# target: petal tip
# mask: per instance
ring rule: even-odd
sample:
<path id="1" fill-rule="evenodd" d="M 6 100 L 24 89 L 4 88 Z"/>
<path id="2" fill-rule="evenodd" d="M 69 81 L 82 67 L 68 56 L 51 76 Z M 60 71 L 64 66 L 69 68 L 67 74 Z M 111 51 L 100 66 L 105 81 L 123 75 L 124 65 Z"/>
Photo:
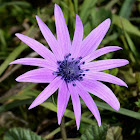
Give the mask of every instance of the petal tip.
<path id="1" fill-rule="evenodd" d="M 15 63 L 11 62 L 8 64 L 11 65 Z"/>
<path id="2" fill-rule="evenodd" d="M 124 87 L 128 88 L 128 86 L 124 81 L 124 85 L 122 86 L 126 86 Z"/>
<path id="3" fill-rule="evenodd" d="M 58 124 L 60 125 L 61 123 L 62 122 L 58 120 Z"/>
<path id="4" fill-rule="evenodd" d="M 18 82 L 20 82 L 21 78 L 17 77 L 15 80 Z"/>
<path id="5" fill-rule="evenodd" d="M 25 81 L 24 80 L 22 75 L 21 75 L 15 79 L 17 82 L 27 82 Z"/>
<path id="6" fill-rule="evenodd" d="M 130 61 L 126 60 L 126 65 L 130 63 L 128 62 Z"/>
<path id="7" fill-rule="evenodd" d="M 35 107 L 32 107 L 32 104 L 31 104 L 28 109 L 29 110 L 30 110 Z"/>
<path id="8" fill-rule="evenodd" d="M 18 37 L 20 34 L 21 33 L 17 33 L 14 35 Z"/>
<path id="9" fill-rule="evenodd" d="M 28 109 L 30 110 L 31 109 L 39 105 L 38 103 L 34 101 L 34 103 L 33 101 L 31 105 L 30 105 Z"/>
<path id="10" fill-rule="evenodd" d="M 53 9 L 60 8 L 59 5 L 58 6 L 55 2 L 55 8 Z"/>
<path id="11" fill-rule="evenodd" d="M 108 30 L 111 24 L 111 20 L 112 19 L 108 18 L 102 22 L 103 24 L 101 25 L 106 26 L 106 27 Z"/>
<path id="12" fill-rule="evenodd" d="M 118 46 L 116 46 L 117 50 L 121 50 L 124 49 Z"/>
<path id="13" fill-rule="evenodd" d="M 106 22 L 108 22 L 109 26 L 111 24 L 111 20 L 112 19 L 108 18 L 107 17 Z"/>
<path id="14" fill-rule="evenodd" d="M 80 16 L 76 14 L 76 18 L 80 19 Z"/>
<path id="15" fill-rule="evenodd" d="M 113 108 L 117 111 L 119 111 L 120 107 L 120 104 L 118 100 L 118 104 Z"/>
<path id="16" fill-rule="evenodd" d="M 36 15 L 34 16 L 37 18 L 40 16 Z"/>
<path id="17" fill-rule="evenodd" d="M 60 126 L 61 122 L 62 117 L 60 115 L 59 116 L 57 112 L 58 123 Z"/>
<path id="18" fill-rule="evenodd" d="M 119 111 L 120 107 L 121 106 L 118 107 L 114 110 Z"/>
<path id="19" fill-rule="evenodd" d="M 35 18 L 36 16 L 36 20 L 40 19 L 39 16 L 36 15 Z"/>
<path id="20" fill-rule="evenodd" d="M 15 36 L 17 36 L 19 39 L 24 37 L 25 35 L 18 33 L 16 33 Z"/>
<path id="21" fill-rule="evenodd" d="M 99 128 L 101 125 L 101 119 L 97 121 Z"/>
<path id="22" fill-rule="evenodd" d="M 77 130 L 79 130 L 80 126 L 81 125 L 77 126 Z"/>

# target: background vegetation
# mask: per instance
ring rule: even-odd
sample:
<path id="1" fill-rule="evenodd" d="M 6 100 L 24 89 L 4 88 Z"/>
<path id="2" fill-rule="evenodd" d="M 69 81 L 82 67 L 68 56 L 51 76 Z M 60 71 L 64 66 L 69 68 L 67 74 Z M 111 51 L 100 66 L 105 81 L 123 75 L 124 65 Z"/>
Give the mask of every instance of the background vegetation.
<path id="1" fill-rule="evenodd" d="M 140 24 L 140 0 L 62 0 L 0 0 L 0 139 L 5 140 L 33 140 L 56 139 L 61 138 L 60 127 L 57 122 L 56 107 L 57 92 L 45 102 L 39 106 L 31 110 L 27 110 L 29 106 L 35 98 L 48 84 L 24 83 L 17 83 L 15 80 L 16 77 L 35 67 L 16 65 L 9 66 L 10 62 L 18 58 L 31 57 L 38 57 L 38 55 L 16 37 L 15 38 L 15 33 L 21 33 L 34 38 L 44 44 L 47 45 L 38 27 L 35 19 L 35 15 L 39 15 L 55 35 L 55 28 L 53 11 L 55 3 L 59 4 L 63 11 L 70 32 L 71 40 L 73 36 L 75 20 L 75 14 L 79 14 L 82 20 L 84 27 L 84 37 L 88 35 L 97 25 L 107 18 L 110 18 L 112 22 L 111 26 L 105 38 L 102 42 L 99 47 L 115 45 L 123 48 L 123 50 L 113 53 L 107 54 L 99 59 L 118 58 L 123 58 L 129 60 L 130 64 L 124 67 L 106 71 L 121 78 L 128 84 L 128 88 L 122 87 L 116 85 L 108 84 L 118 98 L 121 104 L 121 109 L 117 112 L 110 107 L 105 103 L 96 97 L 93 97 L 100 111 L 102 121 L 102 125 L 99 129 L 93 116 L 81 100 L 82 108 L 82 112 L 81 125 L 79 131 L 76 130 L 75 120 L 70 99 L 65 115 L 65 122 L 67 137 L 72 139 L 91 140 L 138 140 L 140 135 L 140 46 L 139 48 L 140 40 L 140 32 L 138 28 Z"/>

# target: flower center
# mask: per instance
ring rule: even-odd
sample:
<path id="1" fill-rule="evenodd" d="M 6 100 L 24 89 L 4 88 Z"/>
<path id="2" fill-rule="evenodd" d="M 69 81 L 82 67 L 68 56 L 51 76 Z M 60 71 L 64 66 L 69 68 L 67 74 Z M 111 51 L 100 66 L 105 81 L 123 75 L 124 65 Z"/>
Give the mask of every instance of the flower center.
<path id="1" fill-rule="evenodd" d="M 57 71 L 53 73 L 54 75 L 61 76 L 63 80 L 64 79 L 67 82 L 65 83 L 69 83 L 72 82 L 76 80 L 82 81 L 83 80 L 83 76 L 84 76 L 86 75 L 82 73 L 85 71 L 84 69 L 83 71 L 80 67 L 80 65 L 82 65 L 86 62 L 82 62 L 81 64 L 80 59 L 81 61 L 82 57 L 79 57 L 76 61 L 74 58 L 70 58 L 71 54 L 68 54 L 64 59 L 63 61 L 59 61 L 57 62 L 58 64 L 58 71 Z M 86 69 L 87 72 L 89 70 L 87 69 Z M 73 85 L 74 86 L 75 86 L 74 82 Z"/>

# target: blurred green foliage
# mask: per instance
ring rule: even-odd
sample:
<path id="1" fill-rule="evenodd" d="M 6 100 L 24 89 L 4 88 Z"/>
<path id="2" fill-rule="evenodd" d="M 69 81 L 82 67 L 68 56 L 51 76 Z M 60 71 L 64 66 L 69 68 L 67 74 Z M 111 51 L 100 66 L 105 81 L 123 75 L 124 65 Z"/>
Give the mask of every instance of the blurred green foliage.
<path id="1" fill-rule="evenodd" d="M 115 75 L 122 79 L 128 84 L 128 88 L 121 87 L 113 84 L 108 84 L 118 98 L 121 104 L 121 109 L 117 112 L 111 108 L 105 103 L 96 97 L 93 97 L 98 107 L 99 107 L 102 119 L 102 127 L 98 127 L 95 120 L 83 102 L 82 100 L 82 113 L 80 130 L 78 132 L 76 129 L 71 101 L 69 103 L 64 115 L 66 118 L 67 135 L 69 138 L 94 139 L 102 139 L 98 136 L 103 135 L 103 139 L 112 140 L 112 138 L 122 140 L 122 139 L 131 140 L 138 139 L 140 134 L 140 58 L 140 50 L 139 46 L 140 42 L 140 31 L 139 29 L 140 19 L 139 15 L 140 11 L 140 5 L 139 0 L 82 0 L 29 0 L 0 0 L 0 79 L 0 138 L 4 140 L 10 140 L 14 138 L 22 139 L 23 135 L 28 135 L 32 138 L 23 138 L 24 139 L 35 140 L 44 139 L 32 132 L 32 130 L 46 139 L 55 139 L 60 138 L 60 128 L 57 124 L 57 108 L 56 104 L 57 94 L 55 94 L 42 104 L 34 109 L 28 111 L 28 107 L 35 98 L 47 84 L 43 84 L 17 83 L 15 80 L 16 77 L 33 68 L 25 65 L 23 69 L 21 65 L 9 66 L 9 63 L 17 58 L 32 57 L 38 56 L 37 54 L 33 54 L 31 49 L 26 45 L 16 38 L 14 34 L 18 32 L 34 38 L 44 44 L 47 45 L 47 44 L 41 34 L 35 19 L 35 15 L 40 16 L 42 20 L 46 23 L 53 33 L 55 34 L 55 27 L 53 11 L 55 3 L 59 4 L 63 11 L 72 41 L 75 25 L 75 14 L 81 15 L 80 16 L 84 26 L 84 38 L 98 25 L 107 18 L 110 18 L 112 22 L 111 26 L 106 36 L 100 45 L 99 48 L 106 46 L 119 46 L 123 48 L 123 50 L 103 56 L 99 59 L 122 58 L 129 60 L 130 64 L 124 67 L 105 71 L 108 73 Z M 22 129 L 24 128 L 29 128 L 30 130 Z"/>

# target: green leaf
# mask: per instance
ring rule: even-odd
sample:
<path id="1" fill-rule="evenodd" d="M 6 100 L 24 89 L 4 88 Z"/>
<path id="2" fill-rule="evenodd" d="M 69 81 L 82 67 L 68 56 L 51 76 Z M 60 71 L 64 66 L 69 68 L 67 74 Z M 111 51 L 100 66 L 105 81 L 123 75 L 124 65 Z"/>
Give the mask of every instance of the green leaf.
<path id="1" fill-rule="evenodd" d="M 65 0 L 61 1 L 62 9 L 65 19 L 67 25 L 68 23 L 69 15 L 69 11 L 68 2 L 70 1 Z"/>
<path id="2" fill-rule="evenodd" d="M 18 100 L 11 102 L 7 104 L 1 105 L 0 108 L 0 113 L 1 113 L 14 108 L 19 106 L 27 104 L 31 104 L 33 100 L 34 99 L 27 99 L 23 100 Z"/>
<path id="3" fill-rule="evenodd" d="M 134 103 L 138 106 L 136 107 L 139 107 L 140 109 L 140 100 L 139 98 L 137 102 Z"/>
<path id="4" fill-rule="evenodd" d="M 11 53 L 7 58 L 0 66 L 0 75 L 4 72 L 7 67 L 8 67 L 9 63 L 16 59 L 27 47 L 28 49 L 28 46 L 22 43 L 20 44 L 22 45 L 20 45 L 16 48 L 12 51 L 14 52 L 11 52 Z M 29 35 L 35 36 L 35 35 L 37 32 L 36 28 L 34 27 L 36 26 L 32 26 L 29 30 L 27 34 L 27 36 L 31 36 Z"/>
<path id="5" fill-rule="evenodd" d="M 2 140 L 46 140 L 44 139 L 40 136 L 30 130 L 22 128 L 10 128 L 12 129 L 8 130 L 4 136 L 4 139 Z"/>
<path id="6" fill-rule="evenodd" d="M 2 8 L 8 6 L 12 6 L 16 5 L 26 7 L 30 7 L 31 6 L 30 3 L 23 1 L 14 1 L 12 2 L 5 2 L 0 4 L 0 8 Z"/>
<path id="7" fill-rule="evenodd" d="M 131 13 L 132 8 L 134 3 L 135 3 L 136 0 L 125 0 L 121 8 L 119 15 L 123 17 L 128 19 Z M 128 7 L 129 7 L 129 8 L 128 9 Z"/>
<path id="8" fill-rule="evenodd" d="M 36 97 L 40 92 L 40 91 L 34 89 L 33 91 L 33 88 L 38 84 L 36 83 L 32 83 L 28 85 L 25 87 L 25 88 L 18 91 L 16 92 L 19 92 L 14 94 L 16 95 L 11 96 L 11 94 L 8 94 L 10 95 L 0 97 L 0 103 L 2 103 L 10 99 L 17 100 L 19 100 L 28 99 L 32 97 Z M 15 88 L 17 86 L 16 84 Z"/>
<path id="9" fill-rule="evenodd" d="M 21 52 L 27 48 L 27 46 L 25 45 L 21 45 L 17 47 L 7 58 L 0 66 L 0 76 L 8 66 L 10 62 L 11 62 L 19 55 L 20 55 Z"/>
<path id="10" fill-rule="evenodd" d="M 112 18 L 112 14 L 111 11 L 106 10 L 105 8 L 101 8 L 97 10 L 94 9 L 96 8 L 92 9 L 91 13 L 92 21 L 93 28 L 97 27 L 98 25 L 106 19 L 108 18 Z"/>
<path id="11" fill-rule="evenodd" d="M 140 113 L 129 110 L 128 109 L 120 108 L 119 111 L 117 111 L 112 108 L 107 104 L 99 101 L 95 101 L 95 102 L 97 106 L 102 108 L 105 109 L 115 112 L 121 114 L 134 118 L 139 119 L 140 121 Z"/>
<path id="12" fill-rule="evenodd" d="M 49 139 L 53 136 L 59 132 L 60 132 L 60 127 L 58 127 L 58 128 L 54 130 L 50 133 L 45 136 L 44 138 Z M 75 121 L 73 120 L 71 120 L 65 123 L 65 127 L 73 125 Z M 90 112 L 85 112 L 81 115 L 85 117 L 88 116 L 89 116 Z M 80 124 L 80 128 L 81 130 L 81 125 L 86 123 L 82 123 Z M 86 125 L 88 125 L 87 123 Z M 84 128 L 84 130 L 85 130 L 85 129 Z M 80 130 L 79 129 L 79 131 L 80 131 Z"/>
<path id="13" fill-rule="evenodd" d="M 4 30 L 0 29 L 0 37 L 1 45 L 1 49 L 0 50 L 5 52 L 7 48 L 7 44 L 4 34 Z"/>
<path id="14" fill-rule="evenodd" d="M 113 40 L 117 40 L 118 36 L 119 36 L 118 33 L 114 33 L 110 35 L 105 37 L 101 43 L 101 44 L 105 45 L 103 44 L 107 44 L 113 41 Z"/>
<path id="15" fill-rule="evenodd" d="M 84 27 L 84 38 L 90 33 L 92 29 L 91 26 L 90 22 L 87 22 Z"/>
<path id="16" fill-rule="evenodd" d="M 140 72 L 136 72 L 135 79 L 136 77 L 136 84 L 138 85 L 136 85 L 138 89 L 136 90 L 140 91 Z M 139 107 L 140 107 L 140 106 L 139 105 Z"/>
<path id="17" fill-rule="evenodd" d="M 40 105 L 48 109 L 57 113 L 57 106 L 50 102 L 45 102 Z M 75 119 L 74 112 L 68 109 L 66 109 L 64 115 L 65 116 L 72 119 Z M 96 124 L 93 120 L 83 116 L 81 116 L 81 121 L 89 124 L 95 125 Z"/>
<path id="18" fill-rule="evenodd" d="M 106 137 L 106 140 L 123 140 L 122 133 L 122 128 L 118 126 L 116 127 L 112 127 L 108 129 Z"/>
<path id="19" fill-rule="evenodd" d="M 121 28 L 122 29 L 123 29 L 128 32 L 135 35 L 140 36 L 140 32 L 137 27 L 136 27 L 132 24 L 129 22 L 130 21 L 122 17 L 115 15 L 113 15 L 113 24 L 114 24 Z"/>
<path id="20" fill-rule="evenodd" d="M 84 24 L 85 24 L 91 12 L 91 8 L 92 10 L 95 5 L 97 1 L 97 0 L 92 1 L 94 0 L 84 0 L 84 1 L 81 8 L 80 12 L 80 16 L 83 23 Z"/>
<path id="21" fill-rule="evenodd" d="M 125 36 L 131 51 L 132 51 L 133 54 L 138 57 L 139 55 L 134 44 L 129 35 L 125 32 Z"/>
<path id="22" fill-rule="evenodd" d="M 119 1 L 117 0 L 114 0 L 110 1 L 106 4 L 108 5 L 105 5 L 105 9 L 111 10 L 114 5 Z"/>
<path id="23" fill-rule="evenodd" d="M 78 14 L 78 0 L 74 0 L 74 5 L 75 13 Z"/>
<path id="24" fill-rule="evenodd" d="M 84 135 L 83 133 L 80 139 L 81 140 L 105 140 L 106 138 L 107 130 L 108 126 L 107 125 L 103 125 L 103 123 L 100 127 L 97 125 L 92 126 L 94 125 L 92 125 L 87 128 L 84 133 Z"/>

